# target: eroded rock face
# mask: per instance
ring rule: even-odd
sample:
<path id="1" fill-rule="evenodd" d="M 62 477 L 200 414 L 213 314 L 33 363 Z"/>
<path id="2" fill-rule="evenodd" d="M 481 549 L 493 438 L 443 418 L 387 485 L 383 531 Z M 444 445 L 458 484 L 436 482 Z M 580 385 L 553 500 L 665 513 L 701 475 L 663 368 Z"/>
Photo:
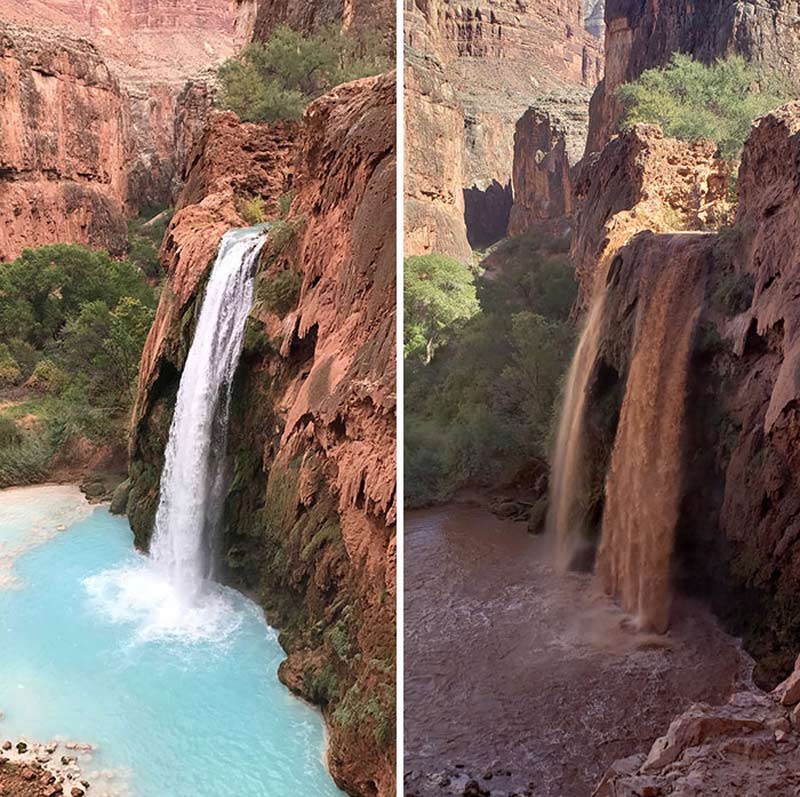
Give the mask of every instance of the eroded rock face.
<path id="1" fill-rule="evenodd" d="M 2 181 L 0 259 L 14 258 L 24 246 L 62 241 L 105 247 L 118 254 L 126 244 L 125 219 L 144 209 L 173 202 L 187 153 L 213 103 L 208 78 L 186 81 L 194 72 L 211 67 L 233 52 L 233 14 L 225 0 L 179 5 L 172 0 L 108 2 L 91 5 L 50 0 L 21 3 L 12 0 L 2 8 L 3 20 L 22 20 L 29 28 L 1 22 L 3 83 L 0 89 L 0 106 L 4 116 Z"/>
<path id="2" fill-rule="evenodd" d="M 582 163 L 575 184 L 575 232 L 572 248 L 572 256 L 581 290 L 576 310 L 585 309 L 592 294 L 598 266 L 612 253 L 623 246 L 638 233 L 647 230 L 657 232 L 712 229 L 719 225 L 727 211 L 728 172 L 724 164 L 715 157 L 716 146 L 711 142 L 688 143 L 664 137 L 658 126 L 639 124 L 612 140 L 601 154 L 587 159 Z"/>
<path id="3" fill-rule="evenodd" d="M 129 515 L 139 546 L 147 546 L 158 497 L 158 482 L 175 396 L 203 283 L 223 232 L 243 223 L 236 210 L 236 194 L 260 194 L 273 218 L 279 214 L 278 199 L 292 189 L 297 192 L 287 217 L 277 223 L 258 270 L 256 295 L 233 397 L 229 448 L 233 480 L 226 504 L 223 546 L 230 582 L 261 597 L 271 622 L 282 630 L 281 641 L 288 653 L 279 675 L 290 688 L 322 707 L 330 732 L 329 765 L 339 785 L 354 795 L 394 795 L 395 417 L 395 239 L 394 75 L 388 75 L 343 85 L 310 105 L 301 126 L 241 125 L 232 114 L 217 114 L 193 155 L 181 201 L 161 251 L 170 273 L 145 350 L 133 425 Z M 280 278 L 295 284 L 289 307 L 271 304 L 267 286 Z"/>
<path id="4" fill-rule="evenodd" d="M 246 40 L 265 41 L 274 29 L 281 25 L 288 25 L 294 29 L 308 33 L 329 25 L 369 29 L 384 34 L 389 40 L 394 37 L 395 17 L 395 5 L 389 0 L 379 0 L 371 2 L 367 0 L 302 0 L 298 2 L 291 0 L 233 0 L 237 8 L 237 32 Z"/>
<path id="5" fill-rule="evenodd" d="M 666 64 L 674 52 L 685 52 L 706 63 L 730 53 L 739 53 L 747 59 L 783 74 L 790 80 L 795 80 L 800 59 L 800 31 L 795 22 L 798 11 L 797 0 L 776 0 L 768 4 L 751 0 L 711 0 L 699 3 L 688 0 L 607 0 L 605 7 L 605 75 L 592 100 L 592 116 L 587 152 L 599 152 L 617 131 L 622 109 L 614 94 L 620 85 L 635 79 L 645 70 Z"/>
<path id="6" fill-rule="evenodd" d="M 573 215 L 573 187 L 572 170 L 582 156 L 588 125 L 588 96 L 584 94 L 546 97 L 523 114 L 516 126 L 514 145 L 513 174 L 513 201 L 508 228 L 509 235 L 520 235 L 540 222 L 562 219 Z"/>
<path id="7" fill-rule="evenodd" d="M 556 90 L 581 96 L 583 87 L 591 89 L 602 75 L 602 53 L 599 41 L 585 30 L 583 2 L 560 0 L 523 4 L 504 0 L 495 4 L 457 3 L 446 0 L 417 0 L 406 5 L 405 35 L 409 62 L 416 57 L 418 70 L 428 65 L 445 75 L 453 93 L 446 105 L 462 109 L 461 179 L 467 213 L 467 233 L 472 244 L 480 246 L 495 242 L 507 233 L 516 122 L 534 100 Z M 416 127 L 426 139 L 423 119 Z M 454 140 L 447 149 L 452 150 L 458 145 Z"/>
<path id="8" fill-rule="evenodd" d="M 457 101 L 452 87 L 446 79 L 442 66 L 434 57 L 410 55 L 406 58 L 405 79 L 406 145 L 405 150 L 405 255 L 417 255 L 435 252 L 446 254 L 466 262 L 472 258 L 464 220 L 463 167 L 463 111 Z"/>
<path id="9" fill-rule="evenodd" d="M 713 793 L 750 795 L 771 794 L 793 795 L 800 786 L 800 735 L 791 712 L 773 696 L 756 690 L 736 692 L 726 705 L 713 707 L 706 704 L 695 704 L 671 723 L 666 734 L 655 742 L 647 755 L 635 755 L 611 765 L 594 793 L 594 797 L 632 797 L 638 795 L 697 797 Z"/>
<path id="10" fill-rule="evenodd" d="M 0 261 L 18 256 L 24 247 L 60 241 L 78 241 L 120 253 L 126 242 L 125 203 L 127 188 L 125 141 L 126 105 L 121 88 L 96 50 L 88 42 L 40 35 L 0 22 L 0 101 L 4 122 L 0 130 L 0 221 Z"/>

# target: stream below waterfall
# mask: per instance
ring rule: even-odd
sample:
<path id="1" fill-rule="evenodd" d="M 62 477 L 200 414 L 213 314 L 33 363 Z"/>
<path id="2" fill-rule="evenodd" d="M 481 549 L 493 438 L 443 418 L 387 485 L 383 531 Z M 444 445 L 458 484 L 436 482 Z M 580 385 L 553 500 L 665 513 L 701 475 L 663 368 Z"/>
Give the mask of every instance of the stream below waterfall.
<path id="1" fill-rule="evenodd" d="M 498 519 L 481 508 L 465 503 L 406 513 L 405 550 L 405 778 L 407 795 L 460 795 L 470 777 L 491 790 L 492 797 L 515 794 L 542 797 L 588 797 L 609 764 L 620 758 L 647 750 L 675 716 L 693 702 L 724 703 L 737 682 L 748 680 L 752 664 L 737 642 L 724 634 L 702 606 L 677 600 L 672 628 L 665 636 L 632 632 L 630 619 L 602 593 L 591 574 L 561 572 L 555 565 L 554 538 L 527 535 L 524 525 Z"/>
<path id="2" fill-rule="evenodd" d="M 94 752 L 80 754 L 81 769 L 92 781 L 91 794 L 139 797 L 209 797 L 228 794 L 238 797 L 327 797 L 340 794 L 324 765 L 324 729 L 320 713 L 292 696 L 277 678 L 277 666 L 285 656 L 259 607 L 235 591 L 211 583 L 193 611 L 182 615 L 170 608 L 171 586 L 148 559 L 135 552 L 126 519 L 111 516 L 105 506 L 90 507 L 75 487 L 46 486 L 0 491 L 0 712 L 0 740 L 69 740 L 95 745 Z M 127 583 L 137 587 L 128 594 L 117 591 Z"/>

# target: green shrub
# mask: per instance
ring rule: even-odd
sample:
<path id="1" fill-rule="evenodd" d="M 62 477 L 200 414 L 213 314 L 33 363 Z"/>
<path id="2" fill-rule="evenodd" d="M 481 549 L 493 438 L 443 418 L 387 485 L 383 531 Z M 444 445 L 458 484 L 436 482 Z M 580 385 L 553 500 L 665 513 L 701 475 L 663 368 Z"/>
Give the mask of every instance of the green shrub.
<path id="1" fill-rule="evenodd" d="M 240 215 L 249 226 L 254 226 L 266 222 L 266 204 L 264 199 L 260 196 L 255 196 L 243 197 L 241 196 L 236 198 L 236 208 Z"/>
<path id="2" fill-rule="evenodd" d="M 299 298 L 302 281 L 300 275 L 292 271 L 282 271 L 273 276 L 266 274 L 260 275 L 256 286 L 256 304 L 282 317 L 296 306 Z"/>
<path id="3" fill-rule="evenodd" d="M 658 123 L 668 136 L 686 140 L 710 139 L 718 145 L 720 154 L 727 160 L 734 161 L 740 157 L 744 143 L 750 132 L 753 120 L 791 99 L 790 92 L 739 56 L 732 56 L 707 66 L 684 54 L 675 54 L 667 67 L 647 70 L 635 81 L 618 88 L 618 96 L 624 107 L 623 128 L 641 122 Z"/>
<path id="4" fill-rule="evenodd" d="M 2 387 L 16 384 L 21 380 L 22 374 L 18 364 L 13 357 L 7 345 L 0 342 L 0 387 Z"/>
<path id="5" fill-rule="evenodd" d="M 489 486 L 511 476 L 515 469 L 534 459 L 544 459 L 549 455 L 550 433 L 564 375 L 569 364 L 574 343 L 574 329 L 567 316 L 577 289 L 562 247 L 530 236 L 505 242 L 491 257 L 498 258 L 490 276 L 477 279 L 480 312 L 450 330 L 449 338 L 429 362 L 414 356 L 406 359 L 405 481 L 407 505 L 417 506 L 444 499 L 466 485 Z"/>
<path id="6" fill-rule="evenodd" d="M 128 239 L 129 248 L 128 255 L 128 259 L 142 271 L 149 278 L 156 279 L 162 275 L 162 267 L 159 255 L 159 250 L 155 243 L 150 238 L 134 233 L 130 233 Z"/>
<path id="7" fill-rule="evenodd" d="M 285 218 L 287 217 L 296 193 L 294 189 L 282 195 L 278 201 L 280 218 Z"/>
<path id="8" fill-rule="evenodd" d="M 307 37 L 286 26 L 279 26 L 267 42 L 250 44 L 240 54 L 224 63 L 218 73 L 220 84 L 219 103 L 222 108 L 234 111 L 245 122 L 272 122 L 283 119 L 300 119 L 309 102 L 325 93 L 338 84 L 361 77 L 380 73 L 390 67 L 391 55 L 382 39 L 370 33 L 351 33 L 333 25 Z"/>
<path id="9" fill-rule="evenodd" d="M 46 393 L 59 394 L 67 385 L 69 380 L 65 372 L 56 365 L 51 359 L 46 358 L 39 361 L 35 367 L 27 385 L 35 390 Z"/>

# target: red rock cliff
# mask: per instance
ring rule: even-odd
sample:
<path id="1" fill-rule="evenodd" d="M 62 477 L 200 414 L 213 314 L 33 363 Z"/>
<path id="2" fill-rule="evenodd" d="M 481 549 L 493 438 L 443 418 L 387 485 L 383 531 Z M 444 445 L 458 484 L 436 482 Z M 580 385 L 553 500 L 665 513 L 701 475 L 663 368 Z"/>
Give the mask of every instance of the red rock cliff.
<path id="1" fill-rule="evenodd" d="M 798 7 L 796 0 L 776 0 L 768 4 L 749 0 L 709 0 L 699 3 L 688 0 L 607 0 L 605 8 L 605 77 L 598 87 L 592 102 L 592 115 L 587 152 L 598 152 L 617 131 L 621 108 L 615 97 L 616 89 L 624 83 L 636 79 L 644 70 L 666 64 L 674 52 L 686 52 L 706 63 L 735 51 L 750 60 L 782 73 L 794 81 L 800 61 L 800 34 L 796 22 Z"/>
<path id="2" fill-rule="evenodd" d="M 125 218 L 136 214 L 140 208 L 172 202 L 186 153 L 210 109 L 211 96 L 205 81 L 186 81 L 196 70 L 209 68 L 233 52 L 233 14 L 226 0 L 179 4 L 173 0 L 131 0 L 93 4 L 37 0 L 29 4 L 10 0 L 0 11 L 3 20 L 24 20 L 25 29 L 4 21 L 2 64 L 5 79 L 0 90 L 0 105 L 5 119 L 0 180 L 6 187 L 0 211 L 3 231 L 0 241 L 0 259 L 14 258 L 24 246 L 61 241 L 103 246 L 117 252 L 125 245 Z"/>
<path id="3" fill-rule="evenodd" d="M 279 197 L 297 191 L 288 214 L 275 223 L 257 275 L 256 295 L 233 400 L 230 447 L 234 479 L 227 501 L 224 546 L 230 582 L 259 596 L 289 655 L 279 674 L 290 688 L 322 706 L 330 732 L 329 764 L 336 781 L 353 795 L 394 795 L 395 441 L 395 82 L 392 74 L 343 85 L 310 105 L 301 126 L 241 125 L 232 114 L 219 114 L 194 152 L 181 201 L 161 251 L 170 273 L 143 356 L 131 445 L 131 491 L 128 512 L 139 546 L 147 545 L 158 496 L 158 481 L 175 395 L 203 283 L 223 232 L 243 223 L 236 210 L 236 195 L 261 194 L 271 216 L 279 216 Z M 287 286 L 288 301 L 276 303 L 273 285 Z"/>
<path id="4" fill-rule="evenodd" d="M 593 88 L 602 73 L 602 55 L 599 41 L 585 30 L 582 0 L 552 0 L 528 5 L 512 2 L 459 4 L 448 0 L 419 0 L 406 4 L 405 35 L 408 60 L 416 71 L 430 68 L 432 76 L 415 78 L 409 93 L 413 99 L 414 85 L 445 81 L 447 87 L 437 93 L 450 97 L 445 105 L 461 109 L 464 133 L 449 144 L 448 151 L 458 146 L 466 223 L 459 219 L 461 208 L 452 206 L 450 227 L 462 223 L 473 247 L 485 246 L 506 234 L 512 202 L 511 184 L 515 123 L 536 99 L 554 91 L 569 93 L 574 87 Z M 409 117 L 409 129 L 417 129 L 420 140 L 427 140 L 426 124 L 434 115 L 429 108 L 418 120 Z M 416 212 L 414 223 L 423 225 L 419 232 L 406 230 L 412 239 L 425 236 L 423 214 Z M 447 252 L 461 258 L 461 243 Z M 435 197 L 439 187 L 431 185 L 431 192 Z M 434 207 L 431 215 L 440 215 L 441 209 Z"/>
<path id="5" fill-rule="evenodd" d="M 78 241 L 120 252 L 126 241 L 125 200 L 127 189 L 125 139 L 128 118 L 126 104 L 120 85 L 96 50 L 88 42 L 43 35 L 0 23 L 0 103 L 4 121 L 0 133 L 0 260 L 16 257 L 24 247 L 59 241 Z"/>

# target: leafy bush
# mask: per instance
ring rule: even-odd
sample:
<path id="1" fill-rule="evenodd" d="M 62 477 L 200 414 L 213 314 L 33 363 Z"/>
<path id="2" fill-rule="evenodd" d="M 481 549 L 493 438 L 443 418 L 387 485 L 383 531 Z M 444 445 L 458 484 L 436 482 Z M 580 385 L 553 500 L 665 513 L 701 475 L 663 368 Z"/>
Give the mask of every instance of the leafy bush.
<path id="1" fill-rule="evenodd" d="M 162 268 L 160 260 L 158 247 L 150 238 L 133 233 L 128 236 L 129 249 L 128 254 L 128 259 L 142 271 L 148 278 L 156 279 L 160 277 L 162 272 Z"/>
<path id="2" fill-rule="evenodd" d="M 68 319 L 76 317 L 85 302 L 101 301 L 113 308 L 124 297 L 134 297 L 147 306 L 155 304 L 153 290 L 143 281 L 140 271 L 128 260 L 113 260 L 106 251 L 93 251 L 83 246 L 56 244 L 33 249 L 26 249 L 19 258 L 0 269 L 0 339 L 20 338 L 39 350 L 54 342 L 63 330 Z"/>
<path id="3" fill-rule="evenodd" d="M 718 145 L 720 153 L 727 160 L 738 160 L 754 119 L 790 100 L 789 92 L 739 56 L 732 56 L 707 66 L 684 54 L 675 54 L 667 67 L 646 70 L 637 80 L 619 87 L 618 95 L 624 107 L 623 127 L 628 127 L 640 122 L 658 123 L 666 135 L 687 140 L 710 139 Z"/>
<path id="4" fill-rule="evenodd" d="M 46 393 L 59 394 L 67 385 L 69 380 L 65 372 L 61 369 L 48 357 L 39 361 L 36 365 L 31 376 L 26 384 L 35 390 Z"/>
<path id="5" fill-rule="evenodd" d="M 0 343 L 0 387 L 12 385 L 20 381 L 22 374 L 18 364 L 13 357 L 7 345 Z"/>
<path id="6" fill-rule="evenodd" d="M 464 264 L 446 255 L 431 254 L 406 258 L 404 266 L 404 310 L 405 314 L 404 353 L 407 358 L 416 358 L 425 363 L 430 362 L 437 348 L 445 344 L 459 326 L 477 313 L 479 309 L 473 275 Z"/>
<path id="7" fill-rule="evenodd" d="M 256 303 L 262 306 L 267 310 L 282 316 L 295 307 L 298 301 L 301 287 L 301 276 L 295 272 L 286 270 L 272 276 L 265 274 L 260 275 L 256 288 Z"/>
<path id="8" fill-rule="evenodd" d="M 481 311 L 451 330 L 449 339 L 427 364 L 412 351 L 406 358 L 405 435 L 406 501 L 412 506 L 442 500 L 464 485 L 492 485 L 532 458 L 545 458 L 549 452 L 549 435 L 563 377 L 570 360 L 575 335 L 567 315 L 577 292 L 570 265 L 557 247 L 528 236 L 509 240 L 491 256 L 496 261 L 491 278 L 483 277 L 476 282 Z"/>
<path id="9" fill-rule="evenodd" d="M 391 54 L 378 36 L 368 33 L 354 34 L 332 26 L 306 37 L 286 26 L 277 27 L 268 42 L 250 44 L 241 54 L 225 62 L 219 70 L 220 88 L 219 103 L 222 108 L 234 111 L 245 122 L 272 122 L 283 119 L 300 119 L 308 103 L 341 83 L 385 71 L 391 65 Z"/>
<path id="10" fill-rule="evenodd" d="M 266 204 L 263 198 L 259 196 L 240 197 L 236 198 L 236 208 L 240 215 L 248 225 L 253 226 L 260 224 L 266 221 Z"/>
<path id="11" fill-rule="evenodd" d="M 293 190 L 282 195 L 278 201 L 280 218 L 285 218 L 288 214 L 295 196 L 296 192 Z"/>

